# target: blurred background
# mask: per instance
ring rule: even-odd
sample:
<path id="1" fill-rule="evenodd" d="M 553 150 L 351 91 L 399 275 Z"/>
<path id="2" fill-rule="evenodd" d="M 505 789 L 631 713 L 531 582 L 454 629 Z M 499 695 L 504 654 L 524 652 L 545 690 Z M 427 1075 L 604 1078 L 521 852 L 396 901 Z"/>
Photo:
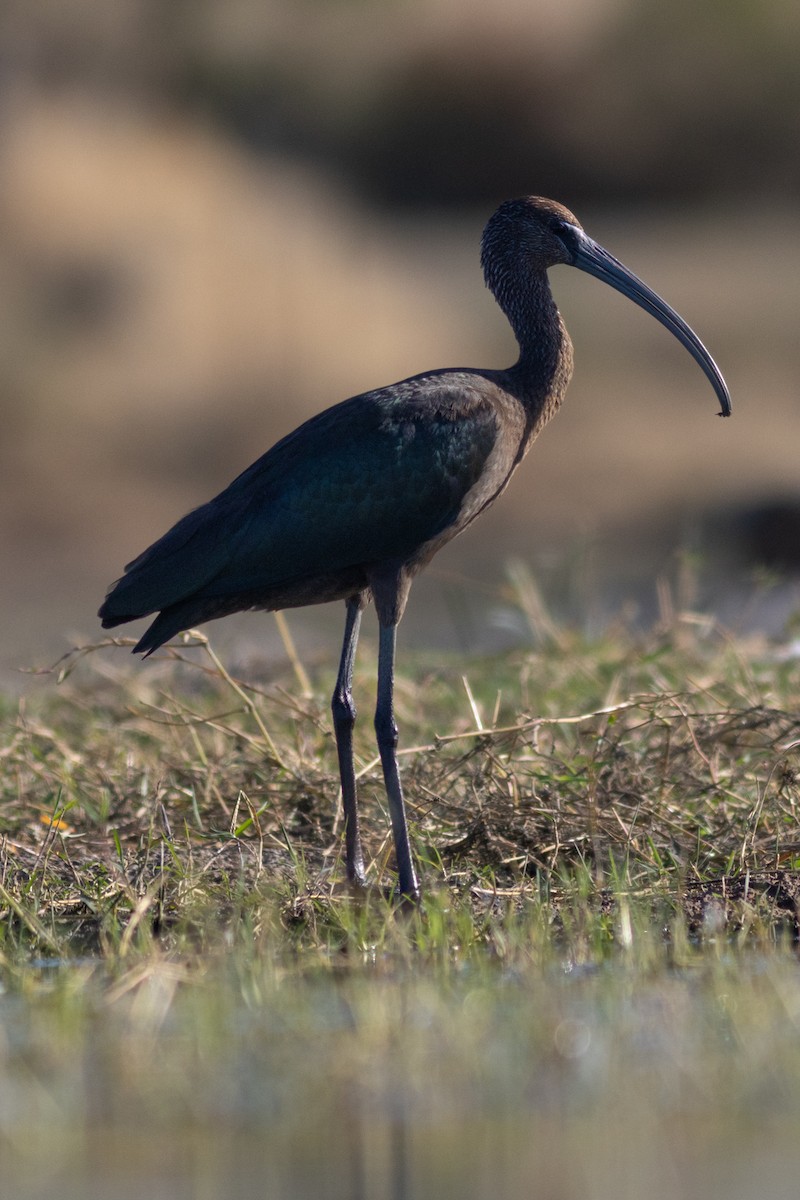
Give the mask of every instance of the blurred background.
<path id="1" fill-rule="evenodd" d="M 782 633 L 796 606 L 800 560 L 798 275 L 800 168 L 800 7 L 772 0 L 500 0 L 78 0 L 6 0 L 0 15 L 0 581 L 2 682 L 19 687 L 15 666 L 45 664 L 75 641 L 98 636 L 97 605 L 125 562 L 300 421 L 344 397 L 434 366 L 507 366 L 514 358 L 513 338 L 482 282 L 477 253 L 483 222 L 502 198 L 531 192 L 556 197 L 575 211 L 588 231 L 676 307 L 708 345 L 731 385 L 735 417 L 722 423 L 708 382 L 684 350 L 651 318 L 585 274 L 556 269 L 551 281 L 577 350 L 569 399 L 493 510 L 439 556 L 418 586 L 401 636 L 409 642 L 490 648 L 528 635 L 508 600 L 509 563 L 524 562 L 557 616 L 596 625 L 621 611 L 646 620 L 660 578 L 683 588 L 678 602 L 714 608 L 727 621 Z M 290 617 L 307 652 L 336 656 L 342 613 L 329 607 Z M 243 656 L 275 646 L 272 620 L 251 615 L 210 628 Z"/>

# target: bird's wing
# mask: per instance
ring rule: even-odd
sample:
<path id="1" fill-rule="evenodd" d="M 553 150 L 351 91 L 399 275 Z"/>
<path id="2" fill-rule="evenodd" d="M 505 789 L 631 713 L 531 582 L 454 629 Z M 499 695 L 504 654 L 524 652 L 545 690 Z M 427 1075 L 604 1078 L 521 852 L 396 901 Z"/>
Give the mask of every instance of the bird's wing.
<path id="1" fill-rule="evenodd" d="M 193 595 L 220 596 L 262 591 L 358 565 L 404 559 L 457 520 L 464 498 L 479 479 L 498 436 L 496 414 L 483 389 L 467 375 L 440 374 L 419 377 L 343 402 L 306 422 L 255 462 L 214 499 L 187 515 L 132 563 L 108 595 L 100 615 L 110 620 L 157 611 Z"/>

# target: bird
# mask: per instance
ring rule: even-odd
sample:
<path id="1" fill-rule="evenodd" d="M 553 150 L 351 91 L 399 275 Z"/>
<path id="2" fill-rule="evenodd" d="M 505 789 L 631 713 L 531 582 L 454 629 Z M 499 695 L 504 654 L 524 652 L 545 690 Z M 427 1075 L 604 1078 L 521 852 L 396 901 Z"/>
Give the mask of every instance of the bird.
<path id="1" fill-rule="evenodd" d="M 344 637 L 331 706 L 341 785 L 347 879 L 356 891 L 367 887 L 353 755 L 353 733 L 357 712 L 351 688 L 362 612 L 371 599 L 380 625 L 374 726 L 389 807 L 400 897 L 416 903 L 422 893 L 412 853 L 397 757 L 398 733 L 393 704 L 396 634 L 414 577 L 446 543 L 464 530 L 499 497 L 539 433 L 560 407 L 573 371 L 573 347 L 550 288 L 548 270 L 559 265 L 570 265 L 605 282 L 654 316 L 685 346 L 709 379 L 725 417 L 731 415 L 731 398 L 720 370 L 698 336 L 667 303 L 586 233 L 576 217 L 561 203 L 529 195 L 503 202 L 487 221 L 480 244 L 484 281 L 512 327 L 520 352 L 515 364 L 505 369 L 435 369 L 348 399 L 310 418 L 268 450 L 213 499 L 187 514 L 132 562 L 110 588 L 98 613 L 105 629 L 157 614 L 132 651 L 147 656 L 183 630 L 243 610 L 271 611 L 341 600 L 346 604 Z"/>

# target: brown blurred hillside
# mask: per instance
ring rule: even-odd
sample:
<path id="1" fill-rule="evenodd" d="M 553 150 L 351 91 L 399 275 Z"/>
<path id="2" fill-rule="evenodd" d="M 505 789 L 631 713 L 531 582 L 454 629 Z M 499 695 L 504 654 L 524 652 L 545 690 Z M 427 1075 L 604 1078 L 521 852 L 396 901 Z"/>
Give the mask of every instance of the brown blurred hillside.
<path id="1" fill-rule="evenodd" d="M 553 284 L 576 347 L 576 373 L 565 409 L 545 434 L 499 506 L 441 557 L 418 596 L 408 636 L 448 637 L 460 576 L 498 582 L 510 555 L 532 562 L 555 603 L 581 604 L 567 596 L 574 561 L 583 601 L 607 595 L 610 607 L 656 572 L 674 572 L 674 547 L 693 548 L 725 570 L 734 609 L 759 558 L 758 519 L 772 505 L 781 530 L 798 497 L 797 337 L 800 161 L 797 154 L 799 20 L 782 5 L 607 3 L 385 4 L 341 3 L 55 3 L 35 6 L 12 3 L 1 16 L 0 153 L 0 541 L 6 568 L 0 581 L 1 663 L 44 662 L 77 634 L 93 636 L 102 591 L 129 558 L 189 507 L 207 498 L 297 421 L 349 394 L 439 365 L 504 365 L 514 356 L 513 341 L 481 280 L 476 252 L 482 224 L 500 198 L 528 191 L 553 194 L 575 208 L 589 231 L 672 303 L 700 333 L 726 373 L 734 399 L 735 419 L 722 424 L 704 376 L 666 332 L 627 302 L 578 272 L 554 271 Z M 473 613 L 457 637 L 480 641 L 482 619 Z M 272 632 L 265 618 L 249 618 L 248 639 Z M 292 619 L 311 630 L 329 619 L 313 613 Z M 477 591 L 468 604 L 490 610 L 495 600 Z"/>

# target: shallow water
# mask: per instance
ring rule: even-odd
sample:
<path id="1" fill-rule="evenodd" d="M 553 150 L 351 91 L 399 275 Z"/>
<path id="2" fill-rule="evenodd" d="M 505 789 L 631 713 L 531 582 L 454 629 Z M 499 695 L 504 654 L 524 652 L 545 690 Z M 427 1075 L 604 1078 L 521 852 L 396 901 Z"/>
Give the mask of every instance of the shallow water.
<path id="1" fill-rule="evenodd" d="M 587 970 L 572 965 L 510 972 L 465 971 L 439 979 L 385 965 L 308 979 L 253 963 L 245 970 L 180 968 L 168 963 L 111 983 L 82 966 L 68 980 L 6 994 L 0 1004 L 0 1194 L 27 1200 L 42 1197 L 264 1197 L 392 1198 L 537 1196 L 547 1200 L 703 1197 L 748 1200 L 755 1194 L 794 1197 L 800 1157 L 800 969 L 789 951 L 771 957 L 701 957 L 691 969 L 637 973 L 620 964 Z"/>

